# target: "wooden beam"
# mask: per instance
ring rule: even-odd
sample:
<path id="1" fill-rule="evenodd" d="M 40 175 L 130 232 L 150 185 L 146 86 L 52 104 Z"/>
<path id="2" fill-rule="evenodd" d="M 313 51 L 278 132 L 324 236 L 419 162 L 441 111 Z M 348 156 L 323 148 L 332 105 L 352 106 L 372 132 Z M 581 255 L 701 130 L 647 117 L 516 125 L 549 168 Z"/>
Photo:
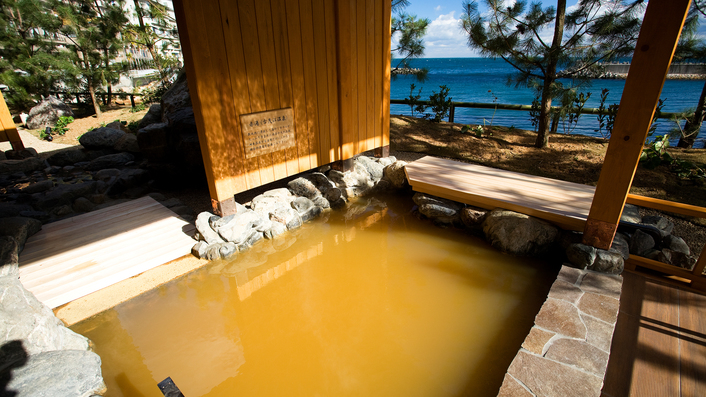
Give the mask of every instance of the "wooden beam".
<path id="1" fill-rule="evenodd" d="M 680 36 L 681 30 L 690 7 L 691 0 L 679 0 L 667 1 L 649 1 L 616 118 L 615 125 L 609 144 L 584 233 L 583 242 L 601 249 L 609 249 L 613 240 L 644 144 L 674 52 Z"/>
<path id="2" fill-rule="evenodd" d="M 641 206 L 667 212 L 702 218 L 706 218 L 706 208 L 692 205 L 674 202 L 632 194 L 628 194 L 626 203 Z"/>
<path id="3" fill-rule="evenodd" d="M 10 143 L 14 151 L 19 151 L 25 149 L 25 148 L 17 130 L 7 105 L 4 99 L 3 95 L 0 95 L 0 128 L 2 128 L 4 135 Z"/>

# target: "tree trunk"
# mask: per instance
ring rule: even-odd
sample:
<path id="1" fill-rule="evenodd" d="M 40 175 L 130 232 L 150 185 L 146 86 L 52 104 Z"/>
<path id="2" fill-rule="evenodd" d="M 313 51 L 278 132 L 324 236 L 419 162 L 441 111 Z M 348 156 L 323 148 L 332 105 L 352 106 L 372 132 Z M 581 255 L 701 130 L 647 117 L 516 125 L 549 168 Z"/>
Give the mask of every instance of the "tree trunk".
<path id="1" fill-rule="evenodd" d="M 550 87 L 553 82 L 554 81 L 547 78 L 544 82 L 540 107 L 538 130 L 538 134 L 535 143 L 535 147 L 539 148 L 543 148 L 548 145 L 548 141 L 550 128 L 551 114 L 552 95 Z"/>
<path id="2" fill-rule="evenodd" d="M 159 72 L 160 79 L 164 79 L 164 74 L 162 66 L 160 61 L 154 48 L 155 43 L 150 38 L 147 33 L 147 28 L 144 23 L 142 9 L 139 0 L 133 0 L 135 7 L 140 27 L 144 41 L 145 46 L 148 50 Z"/>
<path id="3" fill-rule="evenodd" d="M 88 87 L 91 97 L 95 112 L 97 117 L 101 117 L 102 113 L 100 108 L 100 104 L 97 99 L 92 79 L 88 77 Z"/>
<path id="4" fill-rule="evenodd" d="M 554 35 L 552 45 L 548 55 L 548 62 L 543 85 L 542 96 L 539 119 L 538 134 L 537 138 L 535 142 L 535 147 L 540 148 L 548 146 L 548 142 L 550 125 L 550 112 L 552 97 L 552 92 L 551 87 L 556 78 L 556 70 L 561 48 L 560 50 L 562 40 L 565 20 L 566 0 L 558 0 Z"/>
<path id="5" fill-rule="evenodd" d="M 704 118 L 704 110 L 706 99 L 706 83 L 705 83 L 701 93 L 699 101 L 693 116 L 687 119 L 684 130 L 684 134 L 680 138 L 677 146 L 683 148 L 692 148 L 701 126 Z"/>

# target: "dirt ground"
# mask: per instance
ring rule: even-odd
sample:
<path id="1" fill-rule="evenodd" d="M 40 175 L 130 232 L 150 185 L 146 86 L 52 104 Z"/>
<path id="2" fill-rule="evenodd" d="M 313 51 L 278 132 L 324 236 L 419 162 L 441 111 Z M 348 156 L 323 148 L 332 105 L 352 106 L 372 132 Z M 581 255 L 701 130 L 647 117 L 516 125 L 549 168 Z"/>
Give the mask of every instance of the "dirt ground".
<path id="1" fill-rule="evenodd" d="M 80 118 L 75 118 L 75 121 L 67 126 L 68 130 L 64 135 L 53 134 L 53 139 L 52 143 L 57 143 L 73 145 L 78 145 L 78 138 L 90 129 L 104 126 L 116 120 L 128 122 L 126 124 L 133 122 L 139 122 L 147 112 L 148 106 L 143 110 L 136 112 L 131 111 L 132 108 L 129 99 L 125 100 L 118 100 L 103 110 L 101 117 L 91 116 Z M 28 130 L 28 132 L 38 138 L 42 130 Z"/>
<path id="2" fill-rule="evenodd" d="M 549 139 L 549 148 L 538 149 L 533 146 L 536 134 L 531 131 L 501 127 L 490 127 L 480 138 L 470 133 L 461 133 L 463 124 L 451 123 L 437 123 L 405 116 L 392 116 L 391 121 L 391 149 L 400 151 L 421 152 L 490 166 L 513 171 L 590 185 L 597 184 L 608 143 L 606 139 L 574 135 L 552 134 Z M 633 182 L 632 193 L 706 207 L 706 189 L 702 180 L 681 180 L 664 165 L 651 170 L 639 166 Z M 668 152 L 677 158 L 706 165 L 706 150 L 670 148 Z"/>

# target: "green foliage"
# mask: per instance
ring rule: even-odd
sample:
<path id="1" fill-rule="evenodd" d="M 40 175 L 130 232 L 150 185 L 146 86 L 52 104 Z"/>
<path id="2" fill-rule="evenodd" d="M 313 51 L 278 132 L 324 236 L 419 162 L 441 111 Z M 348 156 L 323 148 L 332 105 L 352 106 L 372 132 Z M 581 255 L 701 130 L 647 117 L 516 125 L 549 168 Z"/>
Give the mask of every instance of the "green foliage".
<path id="1" fill-rule="evenodd" d="M 142 111 L 146 109 L 146 105 L 144 103 L 140 103 L 130 109 L 130 112 L 134 113 Z"/>
<path id="2" fill-rule="evenodd" d="M 396 2 L 399 4 L 394 7 L 398 10 L 398 14 L 392 18 L 391 25 L 391 33 L 397 41 L 398 47 L 391 50 L 393 57 L 399 60 L 396 65 L 391 70 L 391 75 L 393 79 L 399 74 L 414 74 L 418 81 L 424 82 L 427 79 L 428 69 L 424 68 L 418 69 L 412 69 L 410 65 L 410 60 L 421 57 L 424 53 L 425 47 L 424 48 L 423 38 L 430 23 L 429 19 L 419 19 L 414 15 L 405 13 L 401 10 L 406 6 L 406 2 Z"/>
<path id="3" fill-rule="evenodd" d="M 59 135 L 63 135 L 70 129 L 66 126 L 73 122 L 74 118 L 70 116 L 61 116 L 57 121 L 53 129 L 53 132 L 57 133 Z"/>
<path id="4" fill-rule="evenodd" d="M 689 161 L 682 160 L 675 158 L 668 153 L 666 149 L 670 146 L 669 140 L 670 136 L 666 134 L 657 138 L 645 148 L 644 148 L 640 158 L 640 162 L 646 169 L 653 169 L 661 165 L 668 166 L 671 172 L 681 179 L 703 179 L 706 175 L 703 166 Z"/>
<path id="5" fill-rule="evenodd" d="M 117 81 L 124 65 L 112 62 L 121 48 L 120 30 L 128 21 L 122 9 L 122 1 L 102 1 L 80 0 L 68 1 L 50 0 L 53 10 L 62 19 L 63 24 L 59 32 L 62 37 L 71 43 L 66 53 L 74 65 L 74 69 L 70 76 L 73 80 L 67 78 L 64 82 L 71 83 L 77 88 L 86 89 L 90 92 L 96 92 L 99 87 L 108 85 Z M 94 108 L 97 114 L 101 113 L 99 101 L 93 100 Z"/>
<path id="6" fill-rule="evenodd" d="M 128 123 L 127 126 L 128 129 L 133 132 L 136 132 L 138 129 L 139 122 L 135 121 Z"/>
<path id="7" fill-rule="evenodd" d="M 489 11 L 481 15 L 476 1 L 464 1 L 461 26 L 467 34 L 469 47 L 480 50 L 482 56 L 503 59 L 515 68 L 517 73 L 507 82 L 522 86 L 540 85 L 542 95 L 539 108 L 537 146 L 544 146 L 549 129 L 548 117 L 552 100 L 562 94 L 563 88 L 558 78 L 584 79 L 596 67 L 598 62 L 632 54 L 641 23 L 641 12 L 644 8 L 642 0 L 612 0 L 610 7 L 603 7 L 601 0 L 582 0 L 566 14 L 566 0 L 557 0 L 557 7 L 542 8 L 541 2 L 534 2 L 528 6 L 527 1 L 517 1 L 509 7 L 504 0 L 483 0 Z M 542 37 L 546 29 L 552 29 L 554 33 L 552 42 L 545 41 Z"/>
<path id="8" fill-rule="evenodd" d="M 448 97 L 449 89 L 446 85 L 441 85 L 438 93 L 433 91 L 429 98 L 429 107 L 433 113 L 433 115 L 427 113 L 424 117 L 435 122 L 441 122 L 444 118 L 448 117 L 452 102 L 450 97 Z"/>
<path id="9" fill-rule="evenodd" d="M 482 138 L 484 132 L 488 137 L 492 136 L 492 132 L 489 126 L 484 126 L 478 125 L 474 126 L 468 125 L 464 125 L 461 130 L 464 135 L 469 133 L 473 135 L 477 138 Z"/>
<path id="10" fill-rule="evenodd" d="M 170 14 L 168 8 L 155 0 L 133 0 L 135 12 L 134 16 L 137 23 L 127 23 L 122 33 L 126 41 L 140 48 L 146 48 L 154 61 L 154 66 L 158 69 L 160 76 L 160 82 L 164 83 L 172 79 L 178 71 L 178 59 L 164 54 L 168 47 L 179 48 L 180 44 L 175 20 Z M 145 18 L 149 18 L 150 22 L 146 23 Z M 162 51 L 158 51 L 160 47 Z"/>
<path id="11" fill-rule="evenodd" d="M 600 101 L 598 109 L 599 113 L 597 117 L 599 128 L 593 131 L 600 133 L 603 138 L 610 138 L 613 128 L 619 105 L 617 104 L 611 104 L 606 109 L 606 101 L 609 93 L 609 89 L 602 89 L 601 94 Z"/>
<path id="12" fill-rule="evenodd" d="M 586 94 L 582 92 L 577 93 L 575 89 L 570 89 L 565 92 L 561 99 L 561 106 L 559 110 L 559 116 L 562 123 L 563 132 L 566 134 L 570 134 L 574 131 L 581 116 L 581 112 L 585 105 L 586 101 L 590 98 L 591 94 L 590 92 Z"/>
<path id="13" fill-rule="evenodd" d="M 410 96 L 406 99 L 410 107 L 411 113 L 414 118 L 415 111 L 419 113 L 424 113 L 426 107 L 422 104 L 420 102 L 422 88 L 420 87 L 416 95 L 414 95 L 414 91 L 416 87 L 414 83 L 410 84 Z"/>
<path id="14" fill-rule="evenodd" d="M 658 124 L 657 121 L 661 114 L 662 108 L 664 107 L 664 103 L 667 99 L 659 99 L 658 104 L 655 110 L 655 112 L 652 119 L 650 128 L 649 128 L 646 140 L 650 140 L 648 139 L 653 135 L 656 130 Z M 616 114 L 617 112 L 617 105 L 616 107 Z M 611 131 L 612 129 L 612 124 L 611 126 Z"/>
<path id="15" fill-rule="evenodd" d="M 539 124 L 540 110 L 540 98 L 539 93 L 533 100 L 531 105 L 531 109 L 529 112 L 529 119 L 536 133 Z"/>
<path id="16" fill-rule="evenodd" d="M 45 129 L 41 129 L 39 133 L 39 138 L 42 140 L 52 141 L 53 139 L 51 135 L 51 131 L 50 133 L 47 133 Z"/>
<path id="17" fill-rule="evenodd" d="M 10 91 L 5 94 L 9 107 L 20 111 L 27 111 L 49 93 L 58 89 L 66 69 L 71 68 L 71 64 L 63 53 L 54 42 L 56 33 L 62 25 L 62 21 L 52 12 L 46 1 L 38 0 L 3 0 L 0 4 L 0 83 L 7 85 Z"/>
<path id="18" fill-rule="evenodd" d="M 491 128 L 494 120 L 494 117 L 497 111 L 497 104 L 498 98 L 494 93 L 493 95 L 492 90 L 488 90 L 488 92 L 491 96 L 492 97 L 492 101 L 495 105 L 493 114 L 490 121 L 489 126 L 490 124 Z M 484 125 L 486 120 L 484 118 Z"/>

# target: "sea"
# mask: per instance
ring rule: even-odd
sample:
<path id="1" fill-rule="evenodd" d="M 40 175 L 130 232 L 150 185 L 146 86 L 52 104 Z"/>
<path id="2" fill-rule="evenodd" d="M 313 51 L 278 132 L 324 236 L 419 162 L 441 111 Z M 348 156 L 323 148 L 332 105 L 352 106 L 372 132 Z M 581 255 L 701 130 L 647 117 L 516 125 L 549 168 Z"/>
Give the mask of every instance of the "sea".
<path id="1" fill-rule="evenodd" d="M 531 105 L 534 97 L 534 90 L 524 87 L 517 87 L 513 84 L 507 85 L 508 79 L 516 69 L 501 59 L 474 58 L 424 58 L 411 60 L 412 68 L 429 68 L 428 79 L 423 83 L 418 82 L 414 76 L 399 75 L 391 81 L 391 99 L 404 99 L 410 97 L 410 85 L 415 84 L 414 96 L 422 88 L 420 100 L 427 100 L 433 92 L 439 92 L 439 87 L 443 85 L 449 88 L 449 97 L 454 101 Z M 455 108 L 455 122 L 474 125 L 494 125 L 534 130 L 527 111 Z M 661 94 L 664 104 L 662 112 L 680 112 L 695 108 L 704 85 L 704 80 L 683 80 L 667 79 Z M 601 90 L 609 89 L 605 106 L 620 102 L 625 81 L 621 79 L 591 79 L 577 91 L 592 94 L 584 106 L 590 108 L 597 108 L 600 102 Z M 559 124 L 558 132 L 601 137 L 598 127 L 597 116 L 586 114 L 581 116 L 573 131 L 565 125 Z M 674 121 L 666 119 L 658 119 L 654 136 L 662 135 L 678 128 Z M 412 115 L 409 105 L 393 105 L 390 110 L 391 114 Z M 706 140 L 706 127 L 699 133 L 695 147 L 703 147 Z M 567 78 L 561 82 L 566 86 L 570 86 L 573 82 Z M 558 101 L 554 100 L 553 105 L 558 105 Z M 672 144 L 676 144 L 676 139 L 672 139 Z"/>

